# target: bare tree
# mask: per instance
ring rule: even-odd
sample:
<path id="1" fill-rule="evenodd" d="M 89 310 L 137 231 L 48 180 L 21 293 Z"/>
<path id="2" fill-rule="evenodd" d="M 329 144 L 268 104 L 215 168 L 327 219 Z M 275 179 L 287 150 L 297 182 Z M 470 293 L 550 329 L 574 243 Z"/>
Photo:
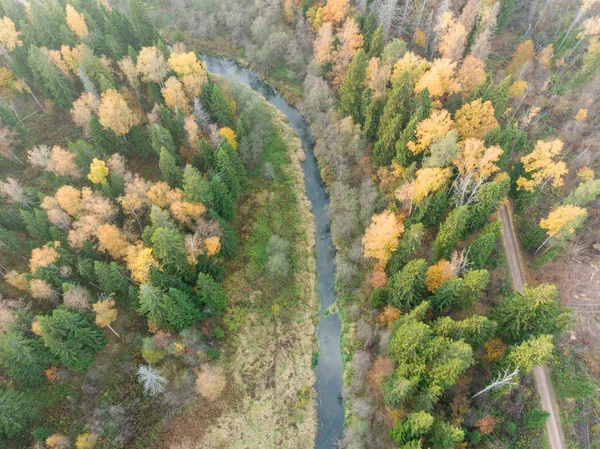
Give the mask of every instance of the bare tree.
<path id="1" fill-rule="evenodd" d="M 169 381 L 160 375 L 161 371 L 154 368 L 149 365 L 140 365 L 138 368 L 137 373 L 139 381 L 143 384 L 145 390 L 149 395 L 153 396 L 164 392 L 165 388 L 165 384 Z"/>
<path id="2" fill-rule="evenodd" d="M 497 378 L 489 385 L 471 397 L 474 398 L 491 390 L 501 388 L 508 385 L 512 390 L 512 387 L 517 386 L 518 382 L 514 379 L 519 375 L 519 369 L 515 368 L 513 372 L 509 373 L 510 369 L 510 366 L 505 369 L 505 371 L 499 374 Z"/>

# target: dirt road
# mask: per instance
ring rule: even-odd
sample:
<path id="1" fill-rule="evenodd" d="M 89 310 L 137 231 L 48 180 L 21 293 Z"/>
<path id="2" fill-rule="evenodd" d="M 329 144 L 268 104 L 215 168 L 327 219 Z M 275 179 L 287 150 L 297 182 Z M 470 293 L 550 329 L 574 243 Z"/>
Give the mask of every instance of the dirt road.
<path id="1" fill-rule="evenodd" d="M 534 369 L 534 376 L 538 392 L 541 398 L 541 408 L 551 414 L 547 422 L 547 430 L 551 449 L 565 449 L 564 436 L 562 431 L 557 403 L 549 376 L 548 370 L 546 366 L 542 366 Z M 517 247 L 517 242 L 507 205 L 503 205 L 500 210 L 500 216 L 502 223 L 502 231 L 503 239 L 512 278 L 514 290 L 518 292 L 523 293 L 525 282 L 519 259 L 519 253 Z"/>

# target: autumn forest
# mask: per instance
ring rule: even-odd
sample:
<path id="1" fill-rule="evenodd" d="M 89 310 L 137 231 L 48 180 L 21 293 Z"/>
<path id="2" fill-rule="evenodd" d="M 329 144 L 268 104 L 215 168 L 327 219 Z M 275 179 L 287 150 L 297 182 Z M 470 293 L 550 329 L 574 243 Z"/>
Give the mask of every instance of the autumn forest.
<path id="1" fill-rule="evenodd" d="M 128 448 L 185 449 L 263 448 L 426 449 L 600 449 L 600 178 L 596 178 L 600 148 L 600 0 L 0 0 L 0 446 L 4 448 L 73 449 Z"/>

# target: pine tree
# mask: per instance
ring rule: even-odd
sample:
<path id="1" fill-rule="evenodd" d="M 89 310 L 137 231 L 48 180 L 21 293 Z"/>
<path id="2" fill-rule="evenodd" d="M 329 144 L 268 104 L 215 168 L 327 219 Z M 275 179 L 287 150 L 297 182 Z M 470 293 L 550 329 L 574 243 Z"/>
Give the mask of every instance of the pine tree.
<path id="1" fill-rule="evenodd" d="M 167 181 L 172 188 L 177 187 L 180 183 L 181 178 L 181 174 L 180 170 L 177 166 L 176 159 L 169 150 L 168 151 L 165 147 L 161 147 L 159 155 L 159 167 L 161 172 L 161 176 L 163 180 Z"/>
<path id="2" fill-rule="evenodd" d="M 68 368 L 78 371 L 85 371 L 94 360 L 96 353 L 104 347 L 106 343 L 103 333 L 83 315 L 60 307 L 53 310 L 52 315 L 38 317 L 37 319 L 45 346 Z"/>
<path id="3" fill-rule="evenodd" d="M 36 401 L 30 398 L 23 393 L 10 388 L 0 388 L 0 435 L 9 438 L 14 437 L 28 430 L 32 422 L 36 416 L 39 410 L 39 406 L 40 400 Z"/>
<path id="4" fill-rule="evenodd" d="M 339 91 L 340 105 L 340 109 L 344 114 L 351 115 L 357 122 L 361 122 L 362 113 L 361 109 L 362 89 L 366 74 L 367 59 L 364 50 L 360 49 L 356 54 L 349 65 L 344 80 L 341 85 Z"/>
<path id="5" fill-rule="evenodd" d="M 390 280 L 389 285 L 389 302 L 400 309 L 406 311 L 412 309 L 419 301 L 425 290 L 425 284 L 426 274 L 428 267 L 425 259 L 414 259 L 407 263 L 401 271 L 396 273 Z"/>
<path id="6" fill-rule="evenodd" d="M 441 258 L 449 259 L 461 235 L 463 236 L 469 215 L 469 206 L 462 206 L 453 210 L 452 210 L 444 222 L 441 226 L 433 245 L 433 250 L 436 260 L 443 259 Z"/>

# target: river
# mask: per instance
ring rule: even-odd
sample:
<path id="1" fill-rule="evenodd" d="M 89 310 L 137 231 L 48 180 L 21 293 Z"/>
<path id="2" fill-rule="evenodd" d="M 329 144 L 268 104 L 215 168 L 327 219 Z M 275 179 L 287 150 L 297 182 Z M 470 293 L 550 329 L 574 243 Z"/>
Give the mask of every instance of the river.
<path id="1" fill-rule="evenodd" d="M 319 357 L 315 368 L 317 401 L 317 416 L 318 424 L 315 449 L 328 449 L 336 447 L 343 430 L 344 410 L 341 401 L 342 373 L 342 364 L 340 340 L 341 334 L 341 322 L 337 314 L 324 315 L 327 308 L 333 304 L 336 297 L 334 288 L 335 282 L 335 250 L 330 232 L 330 220 L 326 212 L 329 202 L 314 153 L 314 140 L 310 133 L 309 125 L 296 109 L 289 105 L 286 100 L 258 77 L 254 72 L 231 61 L 210 56 L 202 55 L 208 71 L 224 78 L 245 84 L 263 96 L 268 103 L 274 106 L 286 116 L 291 127 L 301 139 L 305 154 L 305 160 L 302 165 L 305 180 L 306 194 L 315 217 L 316 231 L 316 245 L 317 292 L 320 302 L 320 321 L 317 328 L 319 347 Z"/>

